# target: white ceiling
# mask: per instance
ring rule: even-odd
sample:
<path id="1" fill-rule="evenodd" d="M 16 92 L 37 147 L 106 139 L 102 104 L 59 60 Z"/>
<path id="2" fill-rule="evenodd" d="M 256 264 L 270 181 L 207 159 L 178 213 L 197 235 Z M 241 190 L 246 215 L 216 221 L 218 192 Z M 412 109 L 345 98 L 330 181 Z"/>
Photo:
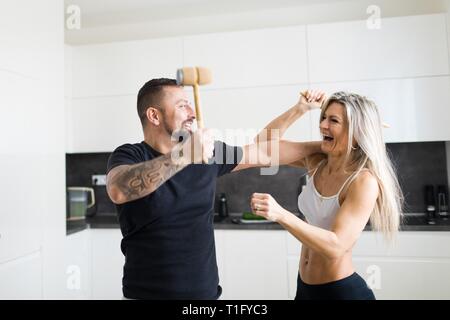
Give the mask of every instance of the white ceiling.
<path id="1" fill-rule="evenodd" d="M 382 17 L 436 13 L 448 10 L 450 0 L 268 0 L 65 0 L 65 6 L 76 5 L 80 7 L 81 29 L 65 29 L 65 40 L 67 44 L 78 45 L 178 36 L 217 32 L 223 32 L 331 22 L 366 19 L 368 6 L 374 4 L 380 6 Z"/>
<path id="2" fill-rule="evenodd" d="M 80 7 L 83 24 L 86 27 L 96 27 L 110 25 L 128 24 L 180 18 L 188 18 L 211 15 L 254 11 L 272 9 L 276 9 L 306 5 L 345 2 L 350 0 L 65 0 L 65 5 L 76 5 Z"/>

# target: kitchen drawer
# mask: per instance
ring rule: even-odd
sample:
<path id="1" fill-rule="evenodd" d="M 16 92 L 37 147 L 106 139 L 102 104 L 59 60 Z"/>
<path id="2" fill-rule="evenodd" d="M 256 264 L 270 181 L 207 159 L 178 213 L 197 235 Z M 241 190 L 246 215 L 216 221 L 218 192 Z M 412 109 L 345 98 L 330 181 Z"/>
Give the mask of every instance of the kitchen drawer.
<path id="1" fill-rule="evenodd" d="M 380 257 L 397 257 L 442 258 L 450 258 L 450 232 L 422 232 L 418 231 L 410 232 L 402 232 L 398 233 L 396 242 L 390 247 L 380 233 L 369 231 L 363 232 L 352 251 L 354 256 L 363 257 L 379 256 Z"/>
<path id="2" fill-rule="evenodd" d="M 301 249 L 302 245 L 300 241 L 293 236 L 293 235 L 286 231 L 287 254 L 289 256 L 299 257 L 301 252 Z"/>

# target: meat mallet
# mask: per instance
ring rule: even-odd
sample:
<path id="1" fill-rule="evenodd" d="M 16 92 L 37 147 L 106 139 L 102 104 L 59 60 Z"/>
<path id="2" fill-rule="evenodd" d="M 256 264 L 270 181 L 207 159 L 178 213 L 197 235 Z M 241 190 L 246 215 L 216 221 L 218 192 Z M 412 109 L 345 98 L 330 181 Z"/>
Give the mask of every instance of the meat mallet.
<path id="1" fill-rule="evenodd" d="M 177 75 L 176 80 L 178 85 L 189 86 L 193 87 L 195 107 L 197 124 L 197 128 L 204 128 L 199 92 L 198 85 L 203 85 L 210 84 L 212 81 L 211 71 L 207 68 L 203 67 L 185 67 L 177 70 Z"/>

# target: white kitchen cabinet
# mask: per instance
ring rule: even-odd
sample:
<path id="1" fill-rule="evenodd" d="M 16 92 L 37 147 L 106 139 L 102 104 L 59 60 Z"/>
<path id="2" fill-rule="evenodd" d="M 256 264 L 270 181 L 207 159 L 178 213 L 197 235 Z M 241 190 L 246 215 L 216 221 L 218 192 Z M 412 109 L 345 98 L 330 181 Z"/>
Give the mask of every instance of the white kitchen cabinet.
<path id="1" fill-rule="evenodd" d="M 74 141 L 78 137 L 74 136 L 74 131 L 73 126 L 74 118 L 72 114 L 72 99 L 66 97 L 64 100 L 65 122 L 65 150 L 67 153 L 71 153 L 75 150 L 73 146 Z"/>
<path id="2" fill-rule="evenodd" d="M 0 153 L 0 162 L 2 166 L 2 203 L 0 211 L 0 262 L 11 260 L 39 250 L 42 243 L 42 221 L 43 213 L 48 207 L 45 202 L 49 191 L 41 186 L 48 178 L 46 170 L 55 163 L 51 162 L 44 146 L 47 139 L 47 129 L 42 127 L 41 121 L 45 121 L 42 115 L 46 113 L 45 99 L 38 90 L 42 88 L 38 80 L 25 76 L 0 70 L 0 86 L 2 90 L 0 97 L 0 134 L 3 138 Z M 27 94 L 23 95 L 23 90 L 27 90 Z M 23 106 L 34 106 L 29 108 Z"/>
<path id="3" fill-rule="evenodd" d="M 67 89 L 74 97 L 66 100 L 67 118 L 67 152 L 110 152 L 123 143 L 141 141 L 143 136 L 136 110 L 136 94 L 144 82 L 154 77 L 175 77 L 175 70 L 182 66 L 205 66 L 212 69 L 213 83 L 200 88 L 205 126 L 217 130 L 218 138 L 232 144 L 243 145 L 270 121 L 297 101 L 299 91 L 309 87 L 326 89 L 329 93 L 341 90 L 347 90 L 367 95 L 378 104 L 382 117 L 392 128 L 383 130 L 386 142 L 401 142 L 450 140 L 450 130 L 446 122 L 450 115 L 447 106 L 450 102 L 449 54 L 445 14 L 382 18 L 380 29 L 368 29 L 365 21 L 357 21 L 188 36 L 180 38 L 170 38 L 72 47 L 72 90 Z M 298 141 L 319 140 L 319 111 L 315 110 L 305 115 L 287 131 L 285 138 Z M 185 87 L 192 101 L 192 87 Z"/>
<path id="4" fill-rule="evenodd" d="M 338 91 L 347 91 L 356 93 L 366 96 L 375 102 L 379 109 L 382 120 L 391 126 L 383 129 L 385 142 L 409 142 L 432 141 L 445 141 L 450 140 L 450 128 L 447 123 L 450 118 L 450 111 L 448 107 L 450 103 L 450 77 L 446 76 L 432 77 L 364 81 L 325 83 L 319 83 L 315 86 L 324 90 L 329 94 Z M 311 112 L 313 135 L 313 139 L 320 139 L 319 128 L 319 110 Z"/>
<path id="5" fill-rule="evenodd" d="M 89 229 L 88 229 L 66 236 L 64 251 L 65 253 L 65 265 L 64 265 L 66 277 L 64 287 L 64 291 L 62 294 L 61 298 L 68 299 L 91 299 L 91 293 L 91 234 Z"/>
<path id="6" fill-rule="evenodd" d="M 57 246 L 62 238 L 65 207 L 64 198 L 64 140 L 63 91 L 64 87 L 63 48 L 64 30 L 63 5 L 62 1 L 46 0 L 39 1 L 25 0 L 3 0 L 0 15 L 0 134 L 3 138 L 0 154 L 0 162 L 2 166 L 2 203 L 0 211 L 0 299 L 42 299 L 48 297 L 51 290 L 48 279 L 59 263 L 53 258 L 58 252 Z"/>
<path id="7" fill-rule="evenodd" d="M 372 288 L 377 299 L 382 300 L 388 300 L 392 299 L 397 300 L 414 300 L 435 299 L 446 300 L 450 299 L 450 276 L 448 272 L 450 268 L 450 258 L 445 259 L 429 258 L 403 258 L 393 257 L 389 258 L 381 257 L 354 257 L 353 261 L 356 270 L 366 281 Z"/>
<path id="8" fill-rule="evenodd" d="M 450 240 L 450 232 L 400 232 L 393 247 L 388 246 L 379 233 L 364 231 L 353 249 L 353 261 L 356 272 L 371 286 L 377 299 L 450 299 L 450 276 L 447 271 L 450 267 L 450 250 L 446 247 Z M 297 278 L 301 243 L 285 230 L 215 230 L 216 253 L 219 272 L 220 284 L 224 290 L 221 299 L 285 299 L 290 300 L 294 299 L 297 287 Z M 72 299 L 86 298 L 99 299 L 121 299 L 122 295 L 121 281 L 124 258 L 120 250 L 121 233 L 119 229 L 85 229 L 86 234 L 70 235 L 67 242 L 66 266 L 80 266 L 81 290 L 69 290 L 62 297 Z M 68 274 L 68 278 L 76 274 L 71 267 L 72 273 Z M 89 271 L 85 268 L 88 259 Z M 0 269 L 5 267 L 9 264 L 2 264 Z M 67 281 L 71 285 L 77 282 Z M 86 274 L 90 280 L 86 282 Z M 91 294 L 87 293 L 91 288 Z"/>
<path id="9" fill-rule="evenodd" d="M 35 157 L 35 161 L 30 161 L 30 157 L 11 156 L 0 156 L 3 170 L 2 177 L 2 184 L 13 188 L 4 188 L 2 192 L 2 205 L 0 217 L 0 263 L 21 257 L 39 250 L 42 244 L 42 230 L 43 226 L 42 221 L 43 199 L 45 192 L 39 182 L 44 180 L 42 169 L 42 157 Z M 21 168 L 22 172 L 19 176 L 17 173 L 17 168 Z"/>
<path id="10" fill-rule="evenodd" d="M 74 98 L 68 107 L 70 111 L 70 125 L 67 129 L 71 138 L 71 143 L 67 146 L 67 150 L 74 153 L 85 152 L 110 152 L 119 146 L 125 143 L 136 143 L 143 140 L 143 135 L 141 123 L 137 114 L 136 99 L 136 95 L 127 95 L 123 96 L 96 97 L 90 98 Z"/>
<path id="11" fill-rule="evenodd" d="M 214 130 L 215 138 L 233 145 L 243 145 L 252 141 L 258 132 L 273 119 L 295 104 L 298 99 L 298 92 L 302 89 L 298 86 L 280 86 L 268 90 L 264 88 L 246 88 L 231 90 L 217 90 L 205 91 L 201 93 L 203 115 L 205 126 Z M 143 140 L 142 127 L 136 109 L 136 97 L 132 95 L 84 98 L 66 99 L 67 119 L 67 138 L 66 150 L 71 153 L 86 152 L 111 152 L 120 145 L 126 143 L 135 143 Z M 309 141 L 311 137 L 310 113 L 307 113 L 289 128 L 283 139 L 298 141 Z M 186 87 L 185 91 L 192 97 L 191 87 Z"/>
<path id="12" fill-rule="evenodd" d="M 91 261 L 92 265 L 91 269 L 92 293 L 92 299 L 105 299 L 110 300 L 123 299 L 122 286 L 123 268 L 125 260 L 120 248 L 120 244 L 122 239 L 122 235 L 119 228 L 115 229 L 90 229 L 91 235 L 92 257 Z"/>
<path id="13" fill-rule="evenodd" d="M 287 269 L 288 291 L 288 299 L 292 301 L 295 297 L 297 288 L 297 281 L 301 251 L 302 245 L 300 241 L 299 241 L 292 235 L 289 232 L 285 231 L 287 251 Z"/>
<path id="14" fill-rule="evenodd" d="M 72 50 L 73 50 L 71 46 L 65 45 L 64 48 L 64 97 L 69 100 L 72 96 L 72 89 L 73 85 L 72 78 L 72 67 L 73 63 L 72 54 Z"/>
<path id="15" fill-rule="evenodd" d="M 73 86 L 72 77 L 72 67 L 73 63 L 72 54 L 72 47 L 65 44 L 64 51 L 64 103 L 65 125 L 65 151 L 70 153 L 73 148 L 72 144 L 75 137 L 73 135 L 73 127 L 72 104 L 72 90 Z"/>
<path id="16" fill-rule="evenodd" d="M 2 3 L 2 9 L 0 15 L 1 26 L 0 31 L 0 70 L 28 76 L 37 79 L 50 74 L 49 64 L 55 56 L 54 51 L 63 41 L 63 18 L 58 6 L 53 0 L 32 1 L 26 0 L 19 0 L 15 1 L 5 0 Z M 55 22 L 57 18 L 60 24 L 59 28 L 55 28 Z M 28 91 L 25 95 L 31 95 Z M 59 12 L 59 16 L 55 15 Z"/>
<path id="17" fill-rule="evenodd" d="M 176 70 L 182 66 L 182 38 L 158 39 L 79 46 L 73 47 L 73 96 L 77 98 L 83 97 L 132 95 L 136 97 L 139 90 L 149 79 L 162 77 L 171 78 L 176 77 Z"/>
<path id="18" fill-rule="evenodd" d="M 287 268 L 288 290 L 288 298 L 286 299 L 293 300 L 294 300 L 296 295 L 297 287 L 297 281 L 299 266 L 300 255 L 296 256 L 288 256 L 287 259 Z"/>
<path id="19" fill-rule="evenodd" d="M 450 240 L 450 232 L 422 232 L 416 231 L 399 233 L 396 241 L 393 246 L 388 245 L 379 233 L 367 231 L 362 233 L 353 250 L 353 263 L 356 271 L 368 284 L 372 289 L 377 299 L 450 299 L 450 276 L 447 271 L 450 266 L 450 251 L 446 245 Z M 301 243 L 292 236 L 286 232 L 287 240 L 288 279 L 289 300 L 295 297 L 298 266 L 301 248 Z"/>
<path id="20" fill-rule="evenodd" d="M 40 251 L 37 251 L 24 256 L 2 264 L 0 264 L 0 300 L 16 300 L 43 299 L 42 265 L 42 259 Z"/>
<path id="21" fill-rule="evenodd" d="M 224 269 L 225 278 L 222 282 L 223 290 L 225 299 L 287 299 L 288 295 L 287 278 L 286 240 L 284 231 L 278 230 L 228 230 L 224 232 L 224 241 L 223 260 L 222 265 Z"/>
<path id="22" fill-rule="evenodd" d="M 216 129 L 218 133 L 216 137 L 233 145 L 242 145 L 253 142 L 253 138 L 272 120 L 293 106 L 299 100 L 299 93 L 302 87 L 298 86 L 278 86 L 270 89 L 264 88 L 250 88 L 228 89 L 212 90 L 202 92 L 202 100 L 204 123 L 206 127 Z M 297 141 L 310 141 L 311 137 L 310 114 L 307 113 L 290 127 L 282 138 Z"/>
<path id="23" fill-rule="evenodd" d="M 215 230 L 214 233 L 215 240 L 216 256 L 217 263 L 219 276 L 219 284 L 223 287 L 226 282 L 226 275 L 224 271 L 225 269 L 225 260 L 224 262 L 225 254 L 225 237 L 226 231 L 224 230 Z M 220 298 L 221 300 L 228 299 L 226 294 L 226 290 L 225 292 L 223 291 L 221 296 Z"/>
<path id="24" fill-rule="evenodd" d="M 265 86 L 296 84 L 307 83 L 306 37 L 305 26 L 295 26 L 297 27 L 276 28 L 257 30 L 199 35 L 184 37 L 184 66 L 205 66 L 211 68 L 213 75 L 213 83 L 204 88 L 207 89 Z"/>
<path id="25" fill-rule="evenodd" d="M 67 133 L 66 150 L 70 153 L 97 152 L 110 152 L 124 143 L 135 143 L 143 140 L 142 128 L 137 112 L 137 95 L 140 88 L 150 79 L 162 77 L 174 78 L 176 74 L 176 69 L 182 66 L 182 43 L 181 38 L 168 38 L 140 41 L 71 47 L 67 57 L 72 59 L 72 68 L 68 68 L 72 74 L 72 89 L 65 90 L 72 95 L 71 99 L 66 99 L 66 119 Z"/>
<path id="26" fill-rule="evenodd" d="M 308 25 L 307 31 L 308 37 L 308 50 L 310 77 L 312 83 L 318 82 L 358 80 L 392 78 L 405 78 L 441 75 L 449 75 L 449 60 L 447 42 L 445 14 L 428 15 L 388 18 L 381 18 L 381 29 L 369 29 L 366 21 L 357 21 L 312 25 Z"/>
<path id="27" fill-rule="evenodd" d="M 63 142 L 59 139 L 63 134 L 63 60 L 63 19 L 61 12 L 63 5 L 51 0 L 36 1 L 26 0 L 10 1 L 2 1 L 0 37 L 0 136 L 2 136 L 2 147 L 0 153 L 0 162 L 2 166 L 2 203 L 0 211 L 0 263 L 8 262 L 4 270 L 5 274 L 17 273 L 14 278 L 2 283 L 11 283 L 12 296 L 20 292 L 14 290 L 25 287 L 28 276 L 20 277 L 20 272 L 29 270 L 31 275 L 40 274 L 36 266 L 40 261 L 45 260 L 50 249 L 43 244 L 43 230 L 47 230 L 46 236 L 50 239 L 55 229 L 44 227 L 43 218 L 54 218 L 61 214 L 64 202 L 59 196 L 64 187 Z M 23 264 L 19 261 L 33 253 L 40 251 L 43 246 L 42 255 Z M 42 297 L 42 286 L 36 283 L 36 289 Z M 29 279 L 31 286 L 37 282 Z M 17 266 L 11 261 L 17 261 Z"/>
<path id="28" fill-rule="evenodd" d="M 371 232 L 366 231 L 362 233 L 353 250 L 354 255 L 364 257 L 382 256 L 391 257 L 414 258 L 450 258 L 450 248 L 444 245 L 450 241 L 450 232 L 403 231 L 399 233 L 396 240 L 393 245 L 389 245 L 383 238 L 381 233 Z"/>
<path id="29" fill-rule="evenodd" d="M 446 14 L 447 30 L 448 41 L 449 47 L 448 45 L 449 62 L 450 64 L 450 4 L 449 0 L 447 0 L 447 16 Z"/>
<path id="30" fill-rule="evenodd" d="M 450 240 L 450 232 L 416 232 L 400 232 L 393 246 L 388 245 L 379 233 L 371 232 L 364 232 L 353 249 L 354 259 L 353 259 L 356 270 L 366 281 L 372 287 L 377 299 L 450 299 L 450 276 L 448 272 L 450 265 L 450 251 L 447 245 Z"/>

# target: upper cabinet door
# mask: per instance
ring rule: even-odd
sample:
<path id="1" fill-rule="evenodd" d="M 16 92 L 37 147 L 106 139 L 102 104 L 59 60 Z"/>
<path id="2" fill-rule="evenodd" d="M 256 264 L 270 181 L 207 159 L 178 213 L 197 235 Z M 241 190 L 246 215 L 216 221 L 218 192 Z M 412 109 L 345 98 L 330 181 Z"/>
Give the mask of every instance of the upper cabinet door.
<path id="1" fill-rule="evenodd" d="M 61 56 L 59 51 L 62 46 L 64 34 L 63 27 L 55 29 L 55 25 L 62 26 L 63 22 L 62 18 L 63 14 L 59 5 L 55 5 L 55 1 L 48 1 L 1 0 L 0 23 L 0 70 L 7 71 L 32 78 L 47 81 L 51 72 L 48 67 L 57 65 Z"/>
<path id="2" fill-rule="evenodd" d="M 446 19 L 447 28 L 448 46 L 449 62 L 450 64 L 450 10 L 449 8 L 448 13 Z"/>
<path id="3" fill-rule="evenodd" d="M 131 94 L 136 95 L 144 83 L 153 78 L 163 77 L 168 78 L 175 78 L 177 68 L 182 66 L 182 38 L 168 38 L 140 41 L 122 42 L 107 44 L 80 46 L 73 47 L 73 98 L 98 96 L 121 95 Z"/>
<path id="4" fill-rule="evenodd" d="M 65 45 L 64 48 L 64 95 L 65 99 L 70 99 L 72 96 L 72 85 L 73 87 L 72 80 L 72 50 L 73 50 L 71 46 Z"/>
<path id="5" fill-rule="evenodd" d="M 68 109 L 70 113 L 71 120 L 67 130 L 68 134 L 71 138 L 71 142 L 67 147 L 67 152 L 110 152 L 114 150 L 119 146 L 126 143 L 136 143 L 143 140 L 143 136 L 141 124 L 136 109 L 136 97 L 133 95 L 125 95 L 121 96 L 114 96 L 77 99 L 73 99 Z"/>
<path id="6" fill-rule="evenodd" d="M 204 66 L 211 69 L 213 77 L 213 83 L 205 88 L 229 88 L 308 83 L 306 49 L 306 29 L 303 25 L 298 27 L 279 28 L 203 35 L 184 37 L 184 66 Z"/>
<path id="7" fill-rule="evenodd" d="M 308 52 L 311 82 L 319 82 L 414 77 L 440 75 L 447 75 L 449 71 L 449 59 L 447 41 L 445 15 L 440 14 L 434 15 L 413 16 L 397 18 L 382 18 L 380 29 L 369 29 L 366 21 L 345 22 L 307 26 L 308 42 Z"/>
<path id="8" fill-rule="evenodd" d="M 232 145 L 244 145 L 253 142 L 254 137 L 271 121 L 294 105 L 299 98 L 298 92 L 302 89 L 297 86 L 277 86 L 269 89 L 260 87 L 258 88 L 239 88 L 233 89 L 211 90 L 203 92 L 202 97 L 202 110 L 204 118 L 205 127 L 217 130 L 215 137 Z M 306 113 L 302 118 L 298 119 L 286 132 L 282 139 L 297 141 L 311 141 L 310 115 Z"/>
<path id="9" fill-rule="evenodd" d="M 450 140 L 450 127 L 447 122 L 450 117 L 449 107 L 450 103 L 450 77 L 445 75 L 440 77 L 430 77 L 406 79 L 396 79 L 369 81 L 326 83 L 317 85 L 330 94 L 336 91 L 349 91 L 363 95 L 374 101 L 378 107 L 382 120 L 391 127 L 383 129 L 384 142 L 409 142 L 442 141 Z M 313 139 L 320 139 L 319 128 L 319 112 L 314 111 L 312 115 L 313 123 Z"/>

